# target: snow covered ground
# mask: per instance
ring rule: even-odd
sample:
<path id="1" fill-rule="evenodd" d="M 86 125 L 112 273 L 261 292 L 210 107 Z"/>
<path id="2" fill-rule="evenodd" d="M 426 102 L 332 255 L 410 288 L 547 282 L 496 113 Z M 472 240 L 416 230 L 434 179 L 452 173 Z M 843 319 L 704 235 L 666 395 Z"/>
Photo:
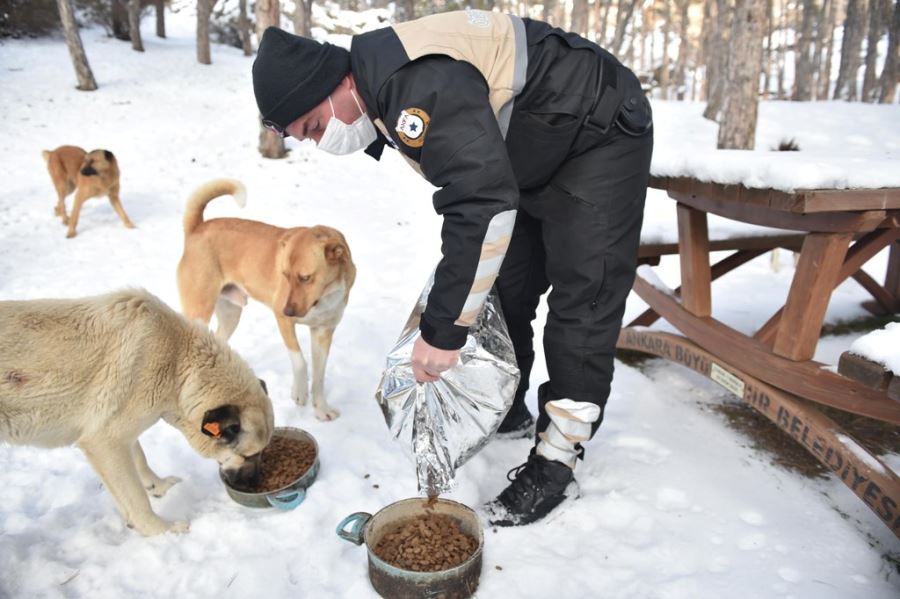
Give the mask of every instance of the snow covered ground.
<path id="1" fill-rule="evenodd" d="M 270 312 L 258 304 L 249 305 L 232 343 L 269 385 L 278 423 L 310 430 L 320 443 L 322 466 L 304 504 L 292 512 L 253 511 L 232 503 L 219 482 L 215 463 L 196 456 L 176 430 L 159 423 L 141 438 L 153 469 L 185 479 L 153 507 L 165 518 L 192 520 L 189 534 L 143 538 L 127 528 L 79 450 L 0 446 L 0 597 L 372 597 L 364 550 L 339 540 L 333 530 L 343 517 L 359 509 L 372 512 L 416 493 L 415 469 L 388 434 L 372 395 L 384 361 L 439 253 L 439 218 L 432 213 L 430 187 L 391 151 L 378 164 L 362 154 L 338 159 L 292 141 L 287 160 L 263 160 L 256 151 L 256 113 L 250 81 L 250 60 L 234 49 L 214 45 L 212 66 L 195 63 L 194 22 L 184 13 L 168 18 L 168 40 L 153 37 L 152 19 L 145 22 L 143 55 L 93 29 L 81 33 L 100 90 L 90 93 L 76 92 L 71 62 L 62 40 L 6 41 L 0 47 L 0 299 L 85 296 L 127 286 L 143 286 L 178 308 L 174 272 L 182 247 L 181 214 L 187 194 L 201 182 L 220 175 L 241 178 L 250 192 L 246 210 L 224 197 L 210 205 L 207 216 L 239 216 L 285 226 L 324 223 L 343 230 L 360 272 L 343 322 L 337 330 L 326 382 L 329 401 L 343 412 L 337 422 L 323 423 L 289 401 L 290 365 Z M 838 480 L 811 481 L 772 465 L 710 408 L 731 398 L 719 386 L 672 364 L 653 361 L 641 371 L 619 363 L 604 424 L 576 472 L 584 496 L 550 520 L 526 528 L 487 532 L 480 597 L 721 598 L 886 598 L 898 595 L 900 575 L 884 554 L 900 555 L 897 539 Z M 138 229 L 127 231 L 104 199 L 86 203 L 75 239 L 68 240 L 52 209 L 56 199 L 39 152 L 64 144 L 113 150 L 122 170 L 122 202 Z M 748 332 L 770 315 L 786 292 L 793 271 L 785 255 L 777 274 L 764 256 L 714 286 L 714 304 L 723 320 Z M 868 113 L 873 107 L 827 103 L 814 105 L 764 104 L 761 144 L 778 143 L 783 123 L 810 123 L 783 133 L 805 148 L 814 142 L 803 131 L 815 130 L 817 150 L 845 158 L 848 116 Z M 491 498 L 506 485 L 505 472 L 525 460 L 529 441 L 494 441 L 459 471 L 459 487 L 452 497 L 473 507 Z M 658 156 L 690 150 L 668 141 L 697 126 L 702 106 L 655 103 Z M 882 126 L 854 132 L 862 144 L 897 148 L 900 109 L 879 107 Z M 838 288 L 828 312 L 829 322 L 860 316 L 864 293 L 853 281 Z M 647 214 L 648 230 L 672 225 L 673 203 L 657 196 Z M 832 364 L 853 337 L 823 340 L 817 357 Z M 677 263 L 665 259 L 658 271 L 667 284 L 677 285 Z M 887 262 L 883 255 L 870 262 L 869 272 L 880 280 Z M 538 358 L 532 387 L 546 374 Z M 626 319 L 644 309 L 634 297 Z M 900 470 L 900 456 L 888 456 L 887 463 Z"/>

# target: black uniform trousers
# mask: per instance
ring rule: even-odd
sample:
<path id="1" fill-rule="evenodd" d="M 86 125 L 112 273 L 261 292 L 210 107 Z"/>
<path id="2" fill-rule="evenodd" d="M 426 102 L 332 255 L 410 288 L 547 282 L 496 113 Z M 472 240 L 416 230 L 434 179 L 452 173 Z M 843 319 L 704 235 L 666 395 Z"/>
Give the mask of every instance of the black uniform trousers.
<path id="1" fill-rule="evenodd" d="M 587 122 L 578 134 L 566 158 L 547 184 L 521 192 L 520 203 L 512 238 L 496 284 L 522 376 L 510 414 L 525 410 L 524 400 L 534 359 L 532 322 L 541 296 L 550 288 L 548 299 L 549 312 L 542 340 L 550 379 L 538 388 L 539 410 L 536 432 L 544 431 L 550 422 L 545 410 L 545 402 L 564 398 L 606 406 L 613 375 L 615 348 L 623 317 L 625 303 L 634 280 L 653 141 L 652 128 L 641 136 L 631 135 L 615 124 L 605 132 Z M 596 433 L 604 414 L 593 426 L 592 435 Z"/>

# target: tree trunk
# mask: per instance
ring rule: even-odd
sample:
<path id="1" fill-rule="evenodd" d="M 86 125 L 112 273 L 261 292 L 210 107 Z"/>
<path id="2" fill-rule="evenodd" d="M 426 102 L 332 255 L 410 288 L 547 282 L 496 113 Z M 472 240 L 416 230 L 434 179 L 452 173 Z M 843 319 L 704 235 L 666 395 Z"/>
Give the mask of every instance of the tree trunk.
<path id="1" fill-rule="evenodd" d="M 211 55 L 209 33 L 210 17 L 216 0 L 198 0 L 197 5 L 197 59 L 199 63 L 207 65 L 212 64 Z"/>
<path id="2" fill-rule="evenodd" d="M 680 29 L 679 34 L 680 38 L 678 55 L 676 62 L 675 73 L 676 99 L 680 101 L 684 99 L 686 91 L 686 70 L 688 53 L 690 48 L 690 42 L 688 34 L 689 19 L 688 14 L 690 0 L 676 0 L 676 5 L 680 9 L 679 24 Z"/>
<path id="3" fill-rule="evenodd" d="M 247 0 L 239 0 L 238 27 L 238 31 L 244 56 L 251 56 L 253 52 L 250 33 L 250 21 L 247 14 Z"/>
<path id="4" fill-rule="evenodd" d="M 293 19 L 294 33 L 301 36 L 307 37 L 311 37 L 312 18 L 311 15 L 313 0 L 295 0 L 295 10 L 293 14 Z"/>
<path id="5" fill-rule="evenodd" d="M 602 10 L 598 21 L 597 32 L 597 43 L 600 45 L 605 47 L 606 43 L 606 32 L 610 8 L 612 4 L 612 0 L 595 0 L 598 4 L 597 11 Z"/>
<path id="6" fill-rule="evenodd" d="M 900 0 L 897 0 L 894 5 L 889 34 L 889 40 L 886 58 L 879 85 L 879 94 L 878 101 L 881 103 L 893 103 L 895 97 L 898 80 L 898 74 L 900 74 Z"/>
<path id="7" fill-rule="evenodd" d="M 571 23 L 569 30 L 583 36 L 585 36 L 587 32 L 588 16 L 588 5 L 587 0 L 573 0 L 573 5 Z"/>
<path id="8" fill-rule="evenodd" d="M 128 10 L 125 4 L 126 0 L 112 0 L 111 5 L 111 29 L 115 38 L 124 41 L 130 41 L 129 26 L 128 24 L 129 18 Z"/>
<path id="9" fill-rule="evenodd" d="M 785 99 L 785 80 L 787 41 L 787 31 L 788 27 L 787 20 L 787 4 L 786 0 L 781 0 L 780 5 L 781 42 L 778 49 L 777 56 L 778 71 L 776 97 L 779 101 Z"/>
<path id="10" fill-rule="evenodd" d="M 817 98 L 827 100 L 830 96 L 830 89 L 833 58 L 834 36 L 838 0 L 825 0 L 828 10 L 823 13 L 823 22 L 822 31 L 820 35 L 820 50 L 823 54 L 822 62 L 819 67 L 818 80 L 818 91 Z"/>
<path id="11" fill-rule="evenodd" d="M 618 0 L 616 27 L 614 38 L 611 46 L 611 50 L 616 57 L 623 51 L 623 44 L 627 27 L 633 15 L 634 10 L 638 0 Z"/>
<path id="12" fill-rule="evenodd" d="M 156 36 L 162 38 L 166 38 L 165 23 L 165 0 L 154 0 L 156 21 Z"/>
<path id="13" fill-rule="evenodd" d="M 840 60 L 840 67 L 833 98 L 854 102 L 857 98 L 857 73 L 860 66 L 860 54 L 862 40 L 864 36 L 866 24 L 865 14 L 866 8 L 866 0 L 848 0 L 847 15 L 844 25 L 843 38 Z"/>
<path id="14" fill-rule="evenodd" d="M 710 60 L 708 64 L 708 101 L 703 116 L 709 120 L 718 121 L 723 106 L 725 90 L 728 83 L 729 75 L 727 68 L 731 23 L 731 8 L 728 0 L 716 0 L 716 8 L 715 25 L 710 45 Z"/>
<path id="15" fill-rule="evenodd" d="M 767 0 L 767 6 L 766 25 L 767 29 L 766 38 L 764 66 L 764 80 L 763 84 L 764 96 L 767 100 L 770 96 L 770 91 L 771 73 L 773 65 L 773 59 L 774 21 L 773 0 Z"/>
<path id="16" fill-rule="evenodd" d="M 869 21 L 866 48 L 865 67 L 861 98 L 862 102 L 875 102 L 877 93 L 877 64 L 878 51 L 877 46 L 886 26 L 885 13 L 886 4 L 885 0 L 870 0 Z"/>
<path id="17" fill-rule="evenodd" d="M 706 101 L 709 91 L 709 65 L 712 59 L 710 47 L 713 35 L 717 35 L 712 31 L 713 23 L 713 12 L 714 0 L 704 0 L 699 53 L 696 64 L 704 66 L 704 72 L 702 84 L 699 90 L 699 101 Z M 697 68 L 694 75 L 701 69 Z"/>
<path id="18" fill-rule="evenodd" d="M 129 32 L 133 50 L 140 52 L 144 52 L 140 31 L 140 23 L 141 5 L 140 0 L 129 0 L 128 7 L 128 12 Z"/>
<path id="19" fill-rule="evenodd" d="M 662 55 L 659 79 L 659 85 L 662 99 L 668 99 L 670 95 L 669 40 L 669 35 L 671 28 L 671 7 L 670 0 L 663 0 L 662 13 L 663 22 L 662 31 Z"/>
<path id="20" fill-rule="evenodd" d="M 730 78 L 723 108 L 723 117 L 719 129 L 717 148 L 722 149 L 753 149 L 755 145 L 755 132 L 757 119 L 759 88 L 762 63 L 762 45 L 765 27 L 765 0 L 737 0 L 728 63 Z"/>
<path id="21" fill-rule="evenodd" d="M 280 26 L 280 0 L 256 0 L 255 5 L 256 27 L 257 40 L 261 40 L 264 32 L 269 26 Z M 274 159 L 284 158 L 287 154 L 283 140 L 279 136 L 263 126 L 260 118 L 259 151 L 263 157 Z"/>
<path id="22" fill-rule="evenodd" d="M 71 0 L 57 0 L 58 7 L 68 49 L 75 69 L 78 82 L 77 89 L 84 91 L 92 91 L 97 89 L 97 85 L 89 65 L 83 47 L 72 7 Z"/>
<path id="23" fill-rule="evenodd" d="M 397 22 L 403 22 L 412 20 L 416 18 L 415 0 L 398 0 L 396 7 L 396 13 L 395 17 Z"/>
<path id="24" fill-rule="evenodd" d="M 802 22 L 795 57 L 795 76 L 794 91 L 792 99 L 798 101 L 808 101 L 812 99 L 813 72 L 812 67 L 811 51 L 814 32 L 813 28 L 818 12 L 814 0 L 802 0 Z"/>

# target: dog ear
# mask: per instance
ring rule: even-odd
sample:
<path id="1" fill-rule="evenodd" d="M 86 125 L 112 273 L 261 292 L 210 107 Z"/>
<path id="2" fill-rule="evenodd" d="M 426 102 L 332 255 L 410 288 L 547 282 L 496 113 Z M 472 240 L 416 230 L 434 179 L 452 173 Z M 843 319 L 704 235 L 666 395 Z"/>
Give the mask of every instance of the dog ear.
<path id="1" fill-rule="evenodd" d="M 114 157 L 113 153 L 107 150 L 104 150 L 106 160 L 111 162 L 114 158 Z"/>
<path id="2" fill-rule="evenodd" d="M 328 262 L 333 263 L 343 258 L 346 253 L 346 248 L 344 244 L 338 241 L 330 242 L 325 246 L 325 256 Z"/>
<path id="3" fill-rule="evenodd" d="M 267 386 L 264 380 L 262 379 L 258 379 L 258 380 L 260 384 L 263 389 L 264 393 L 268 396 L 268 393 Z"/>
<path id="4" fill-rule="evenodd" d="M 227 405 L 208 411 L 204 414 L 201 430 L 205 435 L 222 440 L 227 443 L 233 442 L 241 430 L 240 421 L 240 409 L 233 405 Z"/>

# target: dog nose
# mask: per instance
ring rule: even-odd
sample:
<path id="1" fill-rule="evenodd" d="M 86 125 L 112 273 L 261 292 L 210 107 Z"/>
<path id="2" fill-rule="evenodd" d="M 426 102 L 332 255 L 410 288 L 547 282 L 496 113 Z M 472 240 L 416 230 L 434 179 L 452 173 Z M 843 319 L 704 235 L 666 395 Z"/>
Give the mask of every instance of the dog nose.
<path id="1" fill-rule="evenodd" d="M 292 306 L 290 305 L 286 305 L 283 310 L 284 315 L 290 317 L 291 317 L 295 316 L 295 312 Z"/>

